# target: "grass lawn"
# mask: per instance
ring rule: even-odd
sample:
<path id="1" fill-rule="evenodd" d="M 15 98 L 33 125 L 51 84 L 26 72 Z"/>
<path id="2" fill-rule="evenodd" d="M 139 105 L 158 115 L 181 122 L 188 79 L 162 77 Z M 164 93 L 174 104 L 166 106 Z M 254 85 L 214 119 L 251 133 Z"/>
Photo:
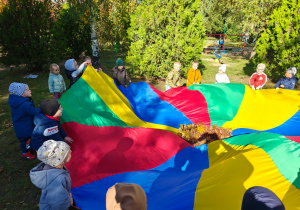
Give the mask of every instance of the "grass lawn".
<path id="1" fill-rule="evenodd" d="M 32 161 L 21 159 L 20 145 L 12 127 L 12 123 L 10 113 L 10 109 L 8 105 L 8 87 L 11 82 L 20 82 L 28 84 L 32 92 L 32 97 L 37 107 L 41 101 L 47 98 L 53 98 L 48 91 L 48 82 L 49 71 L 33 72 L 23 69 L 13 68 L 15 69 L 0 71 L 0 140 L 1 144 L 0 151 L 0 209 L 38 209 L 39 196 L 41 191 L 32 184 L 29 178 L 29 170 L 40 162 L 37 159 Z M 226 57 L 222 59 L 223 63 L 227 64 L 227 74 L 232 82 L 237 83 L 248 84 L 250 76 L 255 70 L 254 64 L 241 57 Z M 221 64 L 213 62 L 214 55 L 203 55 L 202 60 L 202 65 L 201 70 L 203 71 L 202 80 L 202 84 L 214 83 L 214 79 L 219 67 Z M 114 51 L 105 51 L 100 54 L 104 72 L 111 76 L 112 73 L 111 69 L 115 64 L 115 60 L 119 57 L 125 59 L 126 53 L 122 53 L 116 56 Z M 137 77 L 132 78 L 133 82 L 145 81 L 151 84 L 156 88 L 160 90 L 164 90 L 164 79 L 156 79 L 144 77 Z M 34 79 L 24 79 L 23 77 L 28 74 L 39 74 L 38 78 Z M 268 81 L 265 88 L 273 88 L 274 84 Z M 69 82 L 66 78 L 61 65 L 61 73 L 65 78 L 68 87 Z M 191 67 L 187 66 L 181 69 L 186 70 Z"/>

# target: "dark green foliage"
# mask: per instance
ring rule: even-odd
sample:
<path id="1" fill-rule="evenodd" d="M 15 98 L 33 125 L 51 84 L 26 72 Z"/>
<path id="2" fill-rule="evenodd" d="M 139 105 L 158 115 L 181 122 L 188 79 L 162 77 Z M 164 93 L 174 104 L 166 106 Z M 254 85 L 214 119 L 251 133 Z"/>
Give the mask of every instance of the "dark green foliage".
<path id="1" fill-rule="evenodd" d="M 255 64 L 262 62 L 266 63 L 267 65 L 266 71 L 267 75 L 277 79 L 283 76 L 287 68 L 294 66 L 299 70 L 300 66 L 300 59 L 299 55 L 300 47 L 300 39 L 299 35 L 300 23 L 300 3 L 296 0 L 284 0 L 279 8 L 275 9 L 272 14 L 269 22 L 265 31 L 258 40 L 256 48 L 257 54 L 255 58 Z M 300 75 L 298 70 L 298 76 Z"/>
<path id="2" fill-rule="evenodd" d="M 161 77 L 166 76 L 167 72 L 171 70 L 175 61 L 180 61 L 182 65 L 182 69 L 186 70 L 190 67 L 193 60 L 200 61 L 200 57 L 203 49 L 203 41 L 205 33 L 200 12 L 201 4 L 201 0 L 193 0 L 173 1 L 167 0 L 163 1 L 159 0 L 145 0 L 137 9 L 131 20 L 131 28 L 128 29 L 129 38 L 132 42 L 128 53 L 127 60 L 132 65 L 134 70 L 138 70 L 141 75 L 145 74 L 148 75 Z"/>
<path id="3" fill-rule="evenodd" d="M 87 55 L 91 55 L 91 38 L 90 19 L 88 11 L 87 13 L 87 9 L 84 4 L 78 3 L 70 5 L 72 6 L 66 7 L 61 10 L 58 18 L 55 24 L 55 28 L 53 36 L 53 42 L 56 47 L 56 52 L 57 50 L 58 55 L 62 55 L 64 57 L 72 57 L 77 59 L 82 52 L 85 51 Z"/>
<path id="4" fill-rule="evenodd" d="M 10 0 L 8 5 L 5 6 L 0 16 L 0 43 L 2 43 L 4 55 L 2 61 L 5 64 L 9 65 L 14 64 L 14 65 L 27 64 L 30 69 L 41 70 L 44 64 L 49 63 L 52 51 L 50 42 L 51 40 L 51 32 L 54 22 L 53 14 L 51 14 L 51 7 L 52 3 L 51 0 L 38 1 L 36 0 Z"/>
<path id="5" fill-rule="evenodd" d="M 235 24 L 233 24 L 231 23 L 227 24 L 226 34 L 231 35 L 241 35 L 243 34 L 242 29 L 242 27 L 240 23 Z M 241 37 L 237 36 L 228 36 L 227 39 L 228 37 L 231 41 L 236 42 L 241 42 L 242 44 L 243 40 Z"/>

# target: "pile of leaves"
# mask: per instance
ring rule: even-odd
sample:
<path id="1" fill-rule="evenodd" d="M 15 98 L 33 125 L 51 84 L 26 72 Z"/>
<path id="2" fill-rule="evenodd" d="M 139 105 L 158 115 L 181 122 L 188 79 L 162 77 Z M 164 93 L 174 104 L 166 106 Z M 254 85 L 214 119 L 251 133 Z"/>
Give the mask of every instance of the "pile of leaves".
<path id="1" fill-rule="evenodd" d="M 204 125 L 201 122 L 197 124 L 181 125 L 180 126 L 180 127 L 178 135 L 179 136 L 194 146 L 198 146 L 203 144 L 207 144 L 214 141 L 231 137 L 231 134 L 232 130 L 214 125 L 211 127 Z"/>

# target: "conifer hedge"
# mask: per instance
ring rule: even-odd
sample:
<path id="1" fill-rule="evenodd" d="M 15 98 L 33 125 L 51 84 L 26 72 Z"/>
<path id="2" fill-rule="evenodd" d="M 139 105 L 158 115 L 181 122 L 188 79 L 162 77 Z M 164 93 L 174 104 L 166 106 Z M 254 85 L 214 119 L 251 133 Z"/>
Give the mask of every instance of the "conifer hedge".
<path id="1" fill-rule="evenodd" d="M 0 14 L 0 42 L 3 48 L 4 55 L 2 61 L 4 64 L 11 65 L 27 64 L 31 69 L 40 70 L 44 64 L 48 63 L 53 51 L 51 43 L 52 29 L 54 25 L 54 20 L 52 12 L 51 14 L 52 4 L 51 0 L 38 1 L 36 0 L 10 0 L 8 4 L 4 6 L 3 10 Z"/>
<path id="2" fill-rule="evenodd" d="M 200 61 L 200 57 L 203 49 L 203 42 L 205 35 L 205 31 L 200 12 L 201 4 L 201 0 L 144 0 L 131 17 L 131 26 L 128 31 L 128 35 L 131 42 L 130 49 L 128 53 L 127 60 L 140 75 L 145 75 L 161 77 L 166 76 L 167 72 L 173 68 L 173 63 L 176 61 L 180 61 L 184 70 L 189 69 L 193 60 Z"/>
<path id="3" fill-rule="evenodd" d="M 278 79 L 284 75 L 287 68 L 294 66 L 298 69 L 298 75 L 299 77 L 300 63 L 300 57 L 299 53 L 300 49 L 300 2 L 297 0 L 283 0 L 282 5 L 278 8 L 274 10 L 266 29 L 261 35 L 257 43 L 256 50 L 257 54 L 254 60 L 256 64 L 262 62 L 267 64 L 266 72 L 268 76 Z"/>

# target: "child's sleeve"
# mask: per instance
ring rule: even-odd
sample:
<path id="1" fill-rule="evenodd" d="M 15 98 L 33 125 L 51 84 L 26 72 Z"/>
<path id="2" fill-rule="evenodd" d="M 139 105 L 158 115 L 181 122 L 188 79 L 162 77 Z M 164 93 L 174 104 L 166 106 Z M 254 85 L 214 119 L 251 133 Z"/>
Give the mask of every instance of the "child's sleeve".
<path id="1" fill-rule="evenodd" d="M 77 70 L 72 73 L 72 77 L 75 78 L 82 72 L 84 68 L 84 64 L 81 64 Z"/>
<path id="2" fill-rule="evenodd" d="M 54 93 L 54 81 L 52 77 L 49 77 L 48 82 L 49 90 L 51 94 Z"/>
<path id="3" fill-rule="evenodd" d="M 202 71 L 198 70 L 198 77 L 196 79 L 195 83 L 200 83 L 201 81 L 201 72 Z M 197 72 L 197 71 L 196 70 L 196 72 Z"/>
<path id="4" fill-rule="evenodd" d="M 282 78 L 276 83 L 275 88 L 279 88 L 279 87 L 281 84 L 281 82 Z"/>
<path id="5" fill-rule="evenodd" d="M 24 103 L 23 107 L 24 111 L 26 114 L 34 116 L 40 109 L 35 107 L 33 103 L 27 102 L 29 103 Z"/>
<path id="6" fill-rule="evenodd" d="M 126 75 L 126 82 L 132 81 L 131 80 L 131 79 L 127 71 L 128 70 L 125 70 L 126 72 L 125 71 Z"/>
<path id="7" fill-rule="evenodd" d="M 173 88 L 178 86 L 175 85 L 177 84 L 173 84 L 173 79 L 174 75 L 173 71 L 170 71 L 168 74 L 166 82 L 166 85 L 168 85 Z"/>
<path id="8" fill-rule="evenodd" d="M 113 68 L 112 71 L 113 69 L 113 79 L 115 80 L 117 77 L 117 69 Z"/>
<path id="9" fill-rule="evenodd" d="M 61 135 L 63 139 L 67 136 L 66 132 L 64 131 L 60 124 L 60 122 L 58 125 L 60 137 Z"/>
<path id="10" fill-rule="evenodd" d="M 191 70 L 189 70 L 187 76 L 188 83 L 189 83 L 193 84 L 194 80 L 193 82 L 192 77 Z M 195 71 L 195 73 L 196 73 L 196 72 Z"/>
<path id="11" fill-rule="evenodd" d="M 249 81 L 250 85 L 250 86 L 254 86 L 254 80 L 255 74 L 256 73 L 252 74 Z"/>
<path id="12" fill-rule="evenodd" d="M 63 88 L 64 92 L 66 90 L 66 86 L 63 76 L 62 78 Z"/>
<path id="13" fill-rule="evenodd" d="M 226 83 L 230 83 L 229 77 L 226 75 Z"/>

